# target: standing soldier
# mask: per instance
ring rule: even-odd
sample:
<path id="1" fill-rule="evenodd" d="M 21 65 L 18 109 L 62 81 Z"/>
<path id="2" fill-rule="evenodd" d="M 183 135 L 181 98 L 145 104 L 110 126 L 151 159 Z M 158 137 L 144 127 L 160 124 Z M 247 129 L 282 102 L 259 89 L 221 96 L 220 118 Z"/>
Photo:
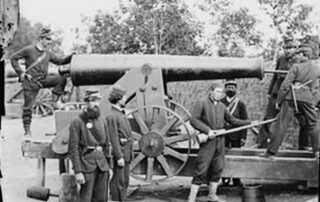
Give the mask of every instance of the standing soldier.
<path id="1" fill-rule="evenodd" d="M 86 90 L 84 99 L 86 107 L 80 115 L 70 123 L 70 136 L 68 148 L 70 157 L 76 177 L 76 181 L 81 185 L 80 192 L 80 202 L 92 202 L 90 201 L 104 202 L 108 200 L 108 189 L 109 169 L 110 169 L 107 157 L 110 157 L 111 147 L 110 138 L 105 121 L 100 115 L 100 110 L 98 106 L 101 98 L 99 91 L 95 89 Z"/>
<path id="2" fill-rule="evenodd" d="M 294 59 L 295 63 L 290 70 L 282 84 L 275 104 L 276 108 L 281 107 L 275 125 L 275 130 L 272 136 L 271 141 L 265 153 L 261 155 L 261 157 L 272 158 L 278 151 L 282 143 L 290 123 L 291 117 L 296 116 L 301 128 L 304 128 L 305 136 L 310 136 L 312 141 L 311 142 L 313 151 L 315 157 L 319 158 L 319 129 L 317 113 L 314 103 L 313 96 L 319 74 L 318 71 L 318 64 L 315 62 L 310 60 L 312 56 L 312 50 L 309 46 L 302 45 L 298 50 Z"/>
<path id="3" fill-rule="evenodd" d="M 20 80 L 23 84 L 24 100 L 23 111 L 22 116 L 26 139 L 31 139 L 31 134 L 30 127 L 32 116 L 32 108 L 35 102 L 37 94 L 41 88 L 45 88 L 54 87 L 52 91 L 52 99 L 55 108 L 61 108 L 61 103 L 59 103 L 59 97 L 64 93 L 64 89 L 66 85 L 66 77 L 62 75 L 48 75 L 48 69 L 49 61 L 57 65 L 64 65 L 70 63 L 72 55 L 63 58 L 59 58 L 49 51 L 50 46 L 52 42 L 52 37 L 51 30 L 47 28 L 43 28 L 39 35 L 38 41 L 35 45 L 31 45 L 27 46 L 15 53 L 10 57 L 12 66 L 18 75 Z M 21 58 L 25 60 L 26 69 L 23 71 L 18 62 Z"/>
<path id="4" fill-rule="evenodd" d="M 110 114 L 106 115 L 106 120 L 111 139 L 113 150 L 114 167 L 113 170 L 113 178 L 111 179 L 110 186 L 111 200 L 116 201 L 123 201 L 126 199 L 127 189 L 129 185 L 129 169 L 130 163 L 132 156 L 132 140 L 131 127 L 128 121 L 125 116 L 125 110 L 124 112 L 125 102 L 126 98 L 125 97 L 126 90 L 118 85 L 114 85 L 111 92 L 109 96 L 109 100 L 112 105 Z"/>
<path id="5" fill-rule="evenodd" d="M 248 114 L 247 112 L 245 103 L 240 100 L 236 95 L 237 91 L 237 82 L 233 80 L 227 80 L 224 85 L 225 85 L 225 90 L 226 96 L 220 101 L 226 106 L 230 113 L 232 115 L 236 118 L 240 119 L 241 120 L 247 120 L 248 118 Z M 231 147 L 239 148 L 244 145 L 246 140 L 247 135 L 247 131 L 246 129 L 241 131 L 229 134 L 225 136 L 225 144 L 226 148 L 233 148 Z M 236 178 L 234 179 L 233 180 L 233 184 L 236 185 L 241 185 L 241 183 L 240 179 Z M 229 185 L 230 181 L 231 180 L 227 178 L 223 178 L 223 182 L 225 185 Z M 230 129 L 234 128 L 229 125 L 227 125 L 226 129 Z"/>
<path id="6" fill-rule="evenodd" d="M 266 112 L 266 116 L 265 114 L 264 120 L 275 118 L 278 112 L 275 108 L 275 104 L 278 93 L 281 85 L 285 77 L 285 74 L 274 74 L 271 81 L 268 92 L 268 102 Z M 294 55 L 297 45 L 295 41 L 294 41 L 292 37 L 285 37 L 284 40 L 284 54 L 279 57 L 276 64 L 276 70 L 284 70 L 286 71 L 290 69 L 291 63 L 290 61 Z M 261 148 L 266 148 L 269 143 L 271 135 L 270 126 L 270 124 L 266 124 L 261 126 L 258 136 L 258 147 Z"/>
<path id="7" fill-rule="evenodd" d="M 203 183 L 209 184 L 209 188 L 208 201 L 221 201 L 216 194 L 219 180 L 224 167 L 225 153 L 225 140 L 224 136 L 215 137 L 214 135 L 225 128 L 225 121 L 234 126 L 238 126 L 247 125 L 251 123 L 249 120 L 240 120 L 233 117 L 224 104 L 220 102 L 223 96 L 223 88 L 221 84 L 217 83 L 213 83 L 209 90 L 211 90 L 207 98 L 197 101 L 193 109 L 191 120 L 191 125 L 202 133 L 207 134 L 210 139 L 206 142 L 200 144 L 200 149 L 197 156 L 196 163 L 196 169 L 194 175 L 188 200 L 190 202 L 194 202 L 200 185 Z"/>

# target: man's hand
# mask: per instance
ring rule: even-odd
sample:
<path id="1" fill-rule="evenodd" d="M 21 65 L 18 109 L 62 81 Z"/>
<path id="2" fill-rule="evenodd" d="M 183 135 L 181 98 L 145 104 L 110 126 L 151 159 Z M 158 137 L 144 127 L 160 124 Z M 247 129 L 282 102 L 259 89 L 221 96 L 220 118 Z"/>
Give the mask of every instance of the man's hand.
<path id="1" fill-rule="evenodd" d="M 84 174 L 80 172 L 81 173 L 78 173 L 75 175 L 76 179 L 76 183 L 81 184 L 85 184 L 85 179 Z"/>
<path id="2" fill-rule="evenodd" d="M 117 160 L 117 163 L 119 167 L 124 167 L 125 163 L 124 158 L 121 158 Z"/>
<path id="3" fill-rule="evenodd" d="M 279 103 L 276 102 L 275 105 L 275 109 L 276 111 L 280 111 L 280 107 Z"/>
<path id="4" fill-rule="evenodd" d="M 217 130 L 210 130 L 208 134 L 209 139 L 213 139 L 214 138 L 218 135 L 223 132 L 225 132 L 225 129 L 221 129 Z"/>

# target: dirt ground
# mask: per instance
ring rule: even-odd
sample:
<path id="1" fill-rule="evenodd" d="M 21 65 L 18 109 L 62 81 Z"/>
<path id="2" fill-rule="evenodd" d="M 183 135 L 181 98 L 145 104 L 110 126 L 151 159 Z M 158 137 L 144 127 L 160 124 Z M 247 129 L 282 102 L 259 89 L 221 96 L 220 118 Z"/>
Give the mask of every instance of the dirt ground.
<path id="1" fill-rule="evenodd" d="M 19 201 L 28 202 L 34 202 L 39 200 L 30 199 L 26 197 L 26 188 L 36 184 L 36 177 L 37 159 L 27 159 L 22 156 L 21 147 L 21 143 L 23 136 L 22 122 L 20 118 L 14 118 L 4 117 L 2 134 L 4 135 L 4 139 L 0 141 L 2 150 L 1 161 L 2 170 L 4 177 L 1 182 L 4 195 L 4 202 L 15 202 Z M 137 201 L 153 201 L 157 202 L 170 201 L 175 202 L 186 201 L 191 179 L 190 177 L 174 177 L 173 179 L 160 183 L 147 185 L 131 179 L 131 188 L 138 188 L 132 195 L 132 200 Z M 295 188 L 288 189 L 288 186 L 283 186 L 271 185 L 265 191 L 265 197 L 267 202 L 303 202 L 317 197 L 317 190 L 300 191 Z M 45 136 L 45 133 L 54 133 L 55 129 L 54 119 L 53 115 L 48 117 L 34 117 L 32 127 L 31 127 L 34 139 L 48 139 L 53 138 Z M 58 160 L 47 160 L 46 173 L 46 187 L 50 188 L 52 192 L 58 192 L 60 185 L 60 181 L 58 169 Z M 233 188 L 222 188 L 218 189 L 223 199 L 229 202 L 241 202 L 241 189 Z M 199 193 L 199 202 L 207 192 L 204 186 Z M 58 201 L 57 198 L 51 197 L 48 202 Z M 318 202 L 318 199 L 313 200 Z"/>

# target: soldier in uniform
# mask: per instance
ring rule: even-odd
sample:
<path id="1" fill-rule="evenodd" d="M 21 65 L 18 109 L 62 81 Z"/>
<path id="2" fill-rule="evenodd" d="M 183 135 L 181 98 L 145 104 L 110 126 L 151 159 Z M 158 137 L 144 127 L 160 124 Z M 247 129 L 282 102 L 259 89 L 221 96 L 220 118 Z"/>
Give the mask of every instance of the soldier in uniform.
<path id="1" fill-rule="evenodd" d="M 234 118 L 224 104 L 220 101 L 223 96 L 223 86 L 219 83 L 213 83 L 209 90 L 210 90 L 208 97 L 202 100 L 197 101 L 193 109 L 191 120 L 191 125 L 202 133 L 207 134 L 210 139 L 205 143 L 200 143 L 200 149 L 197 156 L 196 163 L 196 167 L 188 200 L 190 202 L 194 202 L 200 185 L 203 183 L 209 184 L 209 188 L 208 201 L 223 201 L 216 195 L 219 180 L 224 167 L 225 153 L 225 140 L 224 136 L 215 137 L 215 134 L 225 128 L 225 122 L 227 122 L 233 126 L 238 126 L 247 125 L 252 122 L 248 120 L 242 120 Z"/>
<path id="2" fill-rule="evenodd" d="M 319 129 L 317 113 L 314 103 L 313 96 L 317 82 L 318 72 L 318 63 L 309 60 L 312 56 L 312 49 L 307 45 L 302 45 L 298 50 L 294 59 L 295 63 L 291 68 L 280 88 L 280 90 L 276 100 L 276 108 L 281 107 L 275 125 L 275 130 L 272 135 L 270 144 L 267 148 L 267 151 L 260 156 L 263 157 L 272 158 L 278 151 L 281 144 L 282 143 L 290 123 L 291 117 L 295 116 L 304 132 L 303 135 L 311 137 L 311 142 L 314 156 L 319 158 Z"/>
<path id="3" fill-rule="evenodd" d="M 274 74 L 271 81 L 268 92 L 268 102 L 266 112 L 264 119 L 265 120 L 271 119 L 276 117 L 278 112 L 275 108 L 275 102 L 281 85 L 286 75 L 284 74 Z M 294 41 L 292 37 L 288 36 L 284 38 L 284 54 L 280 55 L 276 63 L 276 70 L 284 70 L 286 71 L 290 69 L 291 63 L 290 61 L 294 55 L 297 45 L 295 41 Z M 270 124 L 266 124 L 261 126 L 257 139 L 257 143 L 258 143 L 257 147 L 262 148 L 266 148 L 269 143 L 271 135 L 270 126 Z"/>
<path id="4" fill-rule="evenodd" d="M 132 158 L 132 141 L 131 126 L 126 118 L 124 109 L 125 105 L 125 96 L 126 90 L 118 85 L 114 85 L 111 92 L 109 96 L 109 100 L 112 105 L 111 108 L 111 112 L 106 116 L 106 120 L 110 134 L 113 150 L 113 161 L 114 159 L 113 178 L 111 179 L 110 186 L 111 200 L 116 201 L 124 201 L 126 198 L 127 189 L 129 185 L 129 171 L 130 162 Z"/>
<path id="5" fill-rule="evenodd" d="M 23 111 L 22 116 L 26 139 L 31 139 L 31 134 L 30 127 L 32 116 L 32 108 L 35 102 L 37 94 L 41 88 L 45 88 L 54 87 L 52 91 L 52 98 L 53 104 L 55 108 L 61 108 L 61 103 L 59 103 L 59 97 L 64 93 L 64 89 L 66 85 L 66 77 L 62 75 L 48 75 L 48 69 L 49 61 L 57 65 L 64 65 L 70 63 L 72 56 L 72 54 L 66 57 L 60 58 L 55 55 L 49 51 L 50 46 L 52 42 L 52 37 L 51 30 L 47 28 L 43 28 L 40 33 L 38 39 L 39 39 L 37 43 L 32 45 L 27 46 L 15 53 L 10 57 L 12 66 L 18 75 L 23 85 L 24 100 Z M 23 71 L 18 62 L 21 58 L 25 60 L 26 69 Z"/>
<path id="6" fill-rule="evenodd" d="M 224 85 L 226 96 L 220 101 L 226 106 L 230 113 L 232 115 L 236 118 L 243 120 L 247 120 L 248 119 L 248 115 L 245 103 L 240 100 L 236 95 L 237 91 L 237 82 L 234 80 L 227 80 Z M 225 135 L 225 144 L 226 148 L 239 148 L 244 145 L 246 140 L 247 135 L 247 131 L 246 129 L 241 131 Z M 240 179 L 234 177 L 233 181 L 233 185 L 241 185 L 241 183 Z M 231 179 L 227 178 L 222 178 L 223 184 L 228 185 L 231 183 Z M 227 124 L 226 129 L 231 129 L 234 128 Z"/>
<path id="7" fill-rule="evenodd" d="M 81 185 L 80 192 L 80 202 L 92 202 L 90 201 L 104 202 L 108 200 L 108 183 L 110 166 L 108 161 L 111 151 L 111 145 L 110 138 L 105 120 L 100 115 L 100 110 L 98 106 L 101 98 L 98 90 L 94 89 L 86 90 L 84 99 L 86 106 L 81 114 L 71 122 L 69 130 L 70 134 L 69 144 L 68 146 L 70 159 L 71 159 L 77 182 Z"/>

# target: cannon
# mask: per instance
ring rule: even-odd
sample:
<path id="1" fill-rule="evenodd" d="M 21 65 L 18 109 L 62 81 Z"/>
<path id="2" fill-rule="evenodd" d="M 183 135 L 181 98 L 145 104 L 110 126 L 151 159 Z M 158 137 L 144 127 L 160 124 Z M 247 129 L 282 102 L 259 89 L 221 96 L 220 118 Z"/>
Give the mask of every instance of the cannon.
<path id="1" fill-rule="evenodd" d="M 198 145 L 193 145 L 191 138 L 196 132 L 189 124 L 190 114 L 184 106 L 166 97 L 166 83 L 173 81 L 207 80 L 233 78 L 255 78 L 262 79 L 265 72 L 261 58 L 220 58 L 196 56 L 142 55 L 103 55 L 93 54 L 91 55 L 75 55 L 71 62 L 70 68 L 66 68 L 60 71 L 70 74 L 73 84 L 77 86 L 90 85 L 108 85 L 119 84 L 127 90 L 126 97 L 129 108 L 127 115 L 133 129 L 134 147 L 134 158 L 130 166 L 132 176 L 140 180 L 149 182 L 166 179 L 176 175 L 189 176 L 193 174 L 194 162 L 198 149 Z M 259 150 L 234 150 L 227 152 L 226 168 L 222 176 L 229 177 L 264 179 L 297 180 L 307 181 L 312 186 L 317 186 L 318 174 L 313 167 L 319 166 L 317 161 L 310 159 L 313 154 L 306 152 L 292 152 L 284 151 L 279 153 L 281 158 L 271 163 L 266 159 L 258 158 Z M 80 113 L 80 109 L 70 111 L 55 111 L 56 125 L 56 137 L 49 143 L 41 146 L 31 143 L 23 143 L 24 156 L 46 158 L 65 158 L 68 152 L 67 148 L 69 135 L 68 130 L 70 121 Z M 107 114 L 110 107 L 108 96 L 112 87 L 108 87 L 104 92 L 100 107 L 102 114 Z M 294 164 L 295 160 L 300 161 L 299 165 Z M 51 150 L 45 152 L 42 150 Z"/>

